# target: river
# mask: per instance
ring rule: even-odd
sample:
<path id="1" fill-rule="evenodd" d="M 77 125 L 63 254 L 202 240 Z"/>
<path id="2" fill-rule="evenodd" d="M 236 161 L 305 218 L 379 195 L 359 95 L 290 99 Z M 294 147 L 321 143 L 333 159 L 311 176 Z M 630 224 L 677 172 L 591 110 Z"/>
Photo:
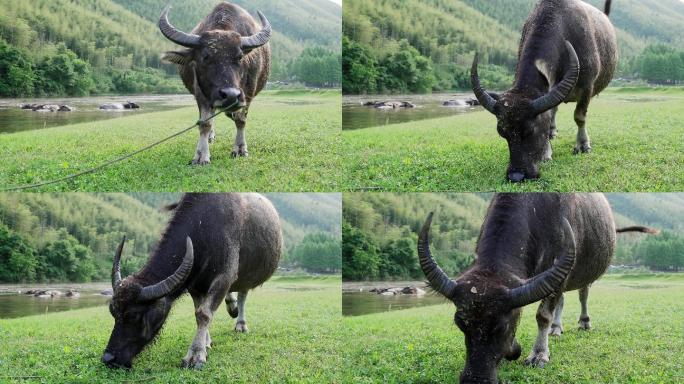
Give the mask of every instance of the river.
<path id="1" fill-rule="evenodd" d="M 445 298 L 440 295 L 434 293 L 427 289 L 424 282 L 366 282 L 362 283 L 343 283 L 342 304 L 342 312 L 343 316 L 356 316 L 424 306 L 444 304 L 450 304 Z M 409 286 L 415 286 L 427 291 L 425 295 L 390 295 L 392 296 L 381 295 L 373 292 L 369 292 L 370 288 L 387 288 L 406 287 Z"/>
<path id="2" fill-rule="evenodd" d="M 473 93 L 439 93 L 427 95 L 387 95 L 365 96 L 344 96 L 342 109 L 343 119 L 343 130 L 353 130 L 395 124 L 459 115 L 482 110 L 481 107 L 444 107 L 443 102 L 456 99 L 461 100 L 469 100 L 474 98 Z M 363 104 L 370 101 L 391 101 L 407 101 L 415 104 L 416 108 L 379 109 Z"/>
<path id="3" fill-rule="evenodd" d="M 0 318 L 13 318 L 51 313 L 89 307 L 106 305 L 111 297 L 100 294 L 104 290 L 111 290 L 111 285 L 105 281 L 104 283 L 73 284 L 34 284 L 28 285 L 0 284 Z M 36 297 L 31 294 L 25 294 L 26 291 L 35 289 L 44 290 L 57 290 L 65 294 L 68 290 L 74 290 L 79 293 L 79 297 L 68 297 L 64 295 L 52 297 Z"/>
<path id="4" fill-rule="evenodd" d="M 0 99 L 0 134 L 43 129 L 79 123 L 118 118 L 137 114 L 164 111 L 195 105 L 194 97 L 187 95 L 161 95 L 127 96 L 106 96 L 75 98 L 9 99 Z M 37 112 L 21 109 L 22 104 L 46 104 L 67 105 L 76 109 L 70 112 Z M 141 109 L 123 110 L 99 110 L 101 104 L 124 103 L 131 101 L 139 105 Z"/>

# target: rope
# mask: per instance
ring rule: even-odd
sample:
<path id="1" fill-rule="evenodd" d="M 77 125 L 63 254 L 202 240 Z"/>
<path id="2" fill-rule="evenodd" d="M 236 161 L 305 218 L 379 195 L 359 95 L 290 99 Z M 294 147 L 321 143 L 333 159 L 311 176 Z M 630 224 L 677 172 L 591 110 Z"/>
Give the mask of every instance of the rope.
<path id="1" fill-rule="evenodd" d="M 140 153 L 148 150 L 176 137 L 181 135 L 196 127 L 206 123 L 222 113 L 236 105 L 238 102 L 237 100 L 231 105 L 221 109 L 204 120 L 200 119 L 194 124 L 174 134 L 131 153 L 119 157 L 83 171 L 50 181 L 7 188 L 0 189 L 0 192 L 8 192 L 36 188 L 59 183 L 79 177 L 86 174 L 92 173 L 116 163 L 123 161 Z"/>

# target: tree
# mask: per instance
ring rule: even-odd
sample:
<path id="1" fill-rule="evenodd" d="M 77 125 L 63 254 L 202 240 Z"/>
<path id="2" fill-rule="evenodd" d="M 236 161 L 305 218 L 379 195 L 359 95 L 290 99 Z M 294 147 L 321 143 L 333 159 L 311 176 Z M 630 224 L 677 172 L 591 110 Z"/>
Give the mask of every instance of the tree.
<path id="1" fill-rule="evenodd" d="M 321 232 L 307 234 L 304 238 L 301 243 L 296 246 L 292 252 L 292 257 L 298 266 L 310 272 L 323 273 L 337 273 L 341 268 L 341 248 L 338 240 L 329 234 Z"/>
<path id="2" fill-rule="evenodd" d="M 6 283 L 33 282 L 36 280 L 36 270 L 38 263 L 35 250 L 17 234 L 12 231 L 4 225 L 0 224 L 0 282 Z"/>
<path id="3" fill-rule="evenodd" d="M 47 245 L 41 252 L 45 265 L 45 278 L 52 280 L 61 281 L 84 282 L 90 281 L 95 273 L 96 269 L 89 249 L 81 244 L 63 228 L 58 232 L 58 240 Z"/>
<path id="4" fill-rule="evenodd" d="M 342 276 L 344 280 L 371 280 L 377 278 L 379 275 L 380 258 L 378 254 L 378 248 L 372 239 L 360 231 L 345 222 L 342 231 L 343 235 L 342 258 L 343 262 L 342 267 Z"/>
<path id="5" fill-rule="evenodd" d="M 36 76 L 34 72 L 32 60 L 20 50 L 12 47 L 0 39 L 0 96 L 7 97 L 28 97 L 33 96 L 33 89 Z"/>
<path id="6" fill-rule="evenodd" d="M 377 61 L 373 56 L 368 48 L 356 43 L 343 35 L 342 73 L 343 74 L 342 87 L 344 93 L 360 94 L 365 93 L 374 93 L 377 89 L 377 79 L 379 75 L 377 65 Z"/>

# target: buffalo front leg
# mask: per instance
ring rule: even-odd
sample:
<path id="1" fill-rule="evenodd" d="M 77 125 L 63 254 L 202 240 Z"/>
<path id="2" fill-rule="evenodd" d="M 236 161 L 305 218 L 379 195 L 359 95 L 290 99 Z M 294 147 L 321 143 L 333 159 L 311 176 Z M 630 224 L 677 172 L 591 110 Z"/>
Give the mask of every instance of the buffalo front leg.
<path id="1" fill-rule="evenodd" d="M 586 120 L 588 108 L 592 93 L 591 88 L 581 95 L 577 103 L 574 116 L 575 121 L 578 127 L 578 131 L 576 140 L 576 144 L 573 151 L 574 154 L 585 153 L 591 153 L 591 143 L 586 128 Z"/>
<path id="2" fill-rule="evenodd" d="M 532 350 L 525 361 L 525 364 L 540 367 L 540 368 L 549 362 L 548 336 L 554 311 L 559 300 L 560 295 L 556 296 L 550 296 L 542 300 L 539 306 L 536 316 L 538 327 L 538 332 L 536 340 Z"/>
<path id="3" fill-rule="evenodd" d="M 213 314 L 220 305 L 226 295 L 231 283 L 231 278 L 227 274 L 223 274 L 216 277 L 212 283 L 206 295 L 197 298 L 193 297 L 195 304 L 195 314 L 197 325 L 197 332 L 190 346 L 186 355 L 182 361 L 182 367 L 187 368 L 194 368 L 198 369 L 203 367 L 207 360 L 207 352 L 208 342 L 211 343 L 211 339 L 209 335 L 209 327 L 213 318 Z"/>
<path id="4" fill-rule="evenodd" d="M 557 114 L 558 107 L 554 107 L 551 111 L 551 117 L 552 115 L 551 121 L 551 125 L 549 134 L 549 138 L 554 140 L 557 136 L 556 113 Z"/>
<path id="5" fill-rule="evenodd" d="M 581 307 L 581 313 L 579 321 L 578 320 L 579 325 L 579 329 L 586 330 L 591 330 L 590 318 L 588 314 L 587 303 L 589 290 L 589 286 L 579 289 L 579 296 Z"/>
<path id="6" fill-rule="evenodd" d="M 234 119 L 237 130 L 234 146 L 231 155 L 233 158 L 240 157 L 246 157 L 249 155 L 245 136 L 246 116 L 246 112 L 241 112 L 240 114 L 234 117 Z"/>
<path id="7" fill-rule="evenodd" d="M 213 132 L 213 121 L 209 121 L 199 125 L 200 135 L 197 146 L 195 155 L 191 163 L 194 165 L 205 165 L 210 164 L 210 154 L 209 145 L 211 133 Z M 200 118 L 204 120 L 210 117 L 212 114 L 211 110 L 202 109 L 200 111 Z"/>
<path id="8" fill-rule="evenodd" d="M 554 315 L 552 324 L 550 330 L 549 334 L 552 336 L 559 336 L 563 333 L 562 320 L 562 314 L 564 303 L 564 295 L 561 295 L 559 300 L 554 311 Z"/>
<path id="9" fill-rule="evenodd" d="M 237 298 L 238 316 L 235 327 L 235 332 L 239 332 L 244 333 L 248 332 L 248 328 L 246 322 L 245 303 L 247 296 L 248 291 L 242 291 L 244 292 L 239 292 Z"/>

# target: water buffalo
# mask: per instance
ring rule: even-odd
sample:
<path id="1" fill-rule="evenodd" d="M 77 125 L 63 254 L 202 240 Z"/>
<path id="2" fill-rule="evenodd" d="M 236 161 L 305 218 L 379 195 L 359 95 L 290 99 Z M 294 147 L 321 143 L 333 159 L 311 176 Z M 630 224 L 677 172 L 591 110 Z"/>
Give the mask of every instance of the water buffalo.
<path id="1" fill-rule="evenodd" d="M 476 97 L 483 107 L 497 117 L 497 133 L 507 140 L 509 149 L 508 179 L 513 182 L 539 178 L 539 162 L 552 159 L 552 150 L 550 140 L 556 137 L 555 117 L 558 105 L 563 102 L 577 102 L 574 117 L 578 130 L 574 154 L 591 152 L 591 146 L 585 125 L 588 106 L 591 98 L 601 92 L 611 81 L 618 61 L 616 33 L 608 17 L 611 1 L 607 1 L 603 12 L 580 0 L 545 0 L 539 2 L 525 24 L 522 33 L 513 88 L 501 94 L 487 92 L 481 86 L 477 70 L 478 54 L 474 59 L 471 71 L 471 84 Z"/>
<path id="2" fill-rule="evenodd" d="M 231 316 L 238 319 L 234 331 L 246 333 L 245 302 L 248 291 L 264 283 L 275 272 L 281 253 L 283 240 L 277 212 L 266 198 L 258 194 L 186 194 L 180 202 L 171 207 L 174 213 L 157 247 L 141 270 L 125 279 L 121 279 L 120 262 L 125 236 L 115 254 L 112 272 L 113 295 L 109 309 L 116 322 L 102 358 L 106 366 L 130 368 L 134 357 L 155 338 L 163 325 L 174 302 L 187 290 L 192 297 L 195 307 L 195 315 L 198 327 L 196 335 L 182 363 L 184 367 L 201 368 L 206 362 L 207 355 L 206 348 L 212 346 L 208 329 L 215 311 L 224 300 Z"/>
<path id="3" fill-rule="evenodd" d="M 262 13 L 258 12 L 261 23 L 261 28 L 245 10 L 234 4 L 223 2 L 215 7 L 210 14 L 189 33 L 182 32 L 171 25 L 168 19 L 169 6 L 164 10 L 159 21 L 159 28 L 164 36 L 175 43 L 188 48 L 187 50 L 166 52 L 163 58 L 169 62 L 178 64 L 181 77 L 185 86 L 195 97 L 199 110 L 201 119 L 205 119 L 211 115 L 216 108 L 228 108 L 226 114 L 236 123 L 237 133 L 231 157 L 249 156 L 244 132 L 249 107 L 252 100 L 265 87 L 270 71 L 271 56 L 269 42 L 271 31 L 271 25 Z M 209 121 L 200 126 L 200 137 L 192 163 L 203 165 L 210 163 L 209 143 L 214 141 L 213 123 Z"/>
<path id="4" fill-rule="evenodd" d="M 496 194 L 489 207 L 477 243 L 476 251 L 477 257 L 473 265 L 456 280 L 451 280 L 435 262 L 429 250 L 428 237 L 432 214 L 428 218 L 419 235 L 418 250 L 420 265 L 432 288 L 453 302 L 456 306 L 455 323 L 465 335 L 466 357 L 465 367 L 460 378 L 460 383 L 497 383 L 496 369 L 501 359 L 516 360 L 521 356 L 521 347 L 514 337 L 523 306 L 542 300 L 537 312 L 538 336 L 525 364 L 541 367 L 549 361 L 548 335 L 560 335 L 562 331 L 561 318 L 564 291 L 578 290 L 581 304 L 580 329 L 590 329 L 587 302 L 589 286 L 605 272 L 609 265 L 613 254 L 617 232 L 633 231 L 655 233 L 652 229 L 641 227 L 615 229 L 611 208 L 602 194 L 521 194 Z"/>

